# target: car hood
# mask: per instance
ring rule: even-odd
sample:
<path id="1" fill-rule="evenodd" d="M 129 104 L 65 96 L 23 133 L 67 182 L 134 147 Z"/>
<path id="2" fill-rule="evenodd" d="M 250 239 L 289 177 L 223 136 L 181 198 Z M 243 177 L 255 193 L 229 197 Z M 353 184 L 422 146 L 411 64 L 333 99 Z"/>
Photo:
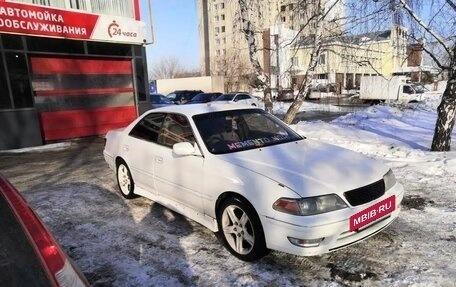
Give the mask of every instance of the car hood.
<path id="1" fill-rule="evenodd" d="M 346 191 L 370 184 L 381 179 L 388 169 L 384 164 L 356 152 L 332 145 L 306 139 L 300 141 L 222 155 L 222 160 L 269 178 L 291 189 L 301 196 L 306 197 L 334 193 L 341 195 Z"/>

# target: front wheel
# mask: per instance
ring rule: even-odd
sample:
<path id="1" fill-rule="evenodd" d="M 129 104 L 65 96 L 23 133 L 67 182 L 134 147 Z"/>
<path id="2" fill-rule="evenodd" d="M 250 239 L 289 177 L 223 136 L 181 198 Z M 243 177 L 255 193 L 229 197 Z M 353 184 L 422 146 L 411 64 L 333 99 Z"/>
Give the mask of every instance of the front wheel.
<path id="1" fill-rule="evenodd" d="M 134 197 L 134 182 L 129 169 L 125 162 L 121 161 L 117 166 L 117 180 L 120 191 L 123 197 L 130 199 Z"/>
<path id="2" fill-rule="evenodd" d="M 247 261 L 251 261 L 259 259 L 267 254 L 267 250 L 263 230 L 258 216 L 253 208 L 243 200 L 236 198 L 229 198 L 221 204 L 218 214 L 218 225 L 224 245 L 233 255 L 242 260 Z"/>

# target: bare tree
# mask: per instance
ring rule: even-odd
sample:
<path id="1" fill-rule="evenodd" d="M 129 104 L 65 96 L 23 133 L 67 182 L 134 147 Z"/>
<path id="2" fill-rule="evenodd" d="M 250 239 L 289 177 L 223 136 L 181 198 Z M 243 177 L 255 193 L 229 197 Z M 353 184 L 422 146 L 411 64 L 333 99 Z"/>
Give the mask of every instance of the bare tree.
<path id="1" fill-rule="evenodd" d="M 448 81 L 447 86 L 442 96 L 442 100 L 438 108 L 438 115 L 436 123 L 434 135 L 431 147 L 431 151 L 449 151 L 451 147 L 451 135 L 455 124 L 456 108 L 456 45 L 453 39 L 455 24 L 454 20 L 456 16 L 456 5 L 451 0 L 439 1 L 432 1 L 439 10 L 435 10 L 430 21 L 425 22 L 423 18 L 414 11 L 408 3 L 408 1 L 400 0 L 399 4 L 422 29 L 425 33 L 435 40 L 445 53 L 445 57 L 440 57 L 425 49 L 441 69 L 448 72 Z M 440 34 L 433 26 L 433 21 L 441 16 L 451 20 L 443 24 L 452 26 L 451 34 L 445 36 Z M 448 63 L 440 62 L 445 59 L 449 59 Z M 447 29 L 440 29 L 441 33 Z"/>
<path id="2" fill-rule="evenodd" d="M 318 58 L 320 55 L 322 35 L 322 22 L 325 15 L 322 6 L 321 0 L 317 0 L 311 18 L 315 19 L 315 26 L 312 52 L 310 56 L 310 61 L 303 81 L 300 86 L 298 95 L 291 105 L 284 117 L 284 123 L 291 124 L 295 117 L 301 107 L 305 97 L 310 91 L 311 86 L 315 68 L 317 66 Z"/>
<path id="3" fill-rule="evenodd" d="M 183 72 L 183 69 L 182 69 L 178 59 L 173 57 L 166 57 L 168 58 L 163 58 L 154 65 L 150 65 L 153 67 L 150 67 L 149 72 L 149 76 L 150 80 L 165 79 L 170 79 L 175 78 L 176 75 Z"/>
<path id="4" fill-rule="evenodd" d="M 262 1 L 254 0 L 239 0 L 241 27 L 242 32 L 243 32 L 248 45 L 249 58 L 255 74 L 256 80 L 256 87 L 262 89 L 264 92 L 264 98 L 266 111 L 271 112 L 273 107 L 272 98 L 269 81 L 268 75 L 264 72 L 263 68 L 260 64 L 257 53 L 258 49 L 257 41 L 255 35 L 255 28 L 251 16 L 256 13 L 252 9 L 259 10 Z"/>

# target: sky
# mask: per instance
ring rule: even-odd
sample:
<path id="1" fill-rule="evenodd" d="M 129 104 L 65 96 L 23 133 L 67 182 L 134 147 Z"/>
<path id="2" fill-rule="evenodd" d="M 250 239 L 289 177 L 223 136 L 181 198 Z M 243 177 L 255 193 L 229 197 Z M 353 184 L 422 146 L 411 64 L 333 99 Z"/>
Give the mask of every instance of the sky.
<path id="1" fill-rule="evenodd" d="M 154 35 L 154 43 L 146 46 L 146 50 L 149 70 L 163 58 L 172 57 L 177 58 L 183 69 L 199 69 L 199 46 L 198 23 L 197 0 L 140 0 L 141 16 L 142 21 L 144 21 L 148 27 L 148 35 L 150 35 L 150 25 L 149 8 L 148 3 L 151 2 L 152 12 L 152 19 Z"/>
<path id="2" fill-rule="evenodd" d="M 200 225 L 144 198 L 127 201 L 120 196 L 114 174 L 107 166 L 97 145 L 93 148 L 98 154 L 88 153 L 91 149 L 66 142 L 66 148 L 71 158 L 70 166 L 64 157 L 44 155 L 53 160 L 31 160 L 33 153 L 17 154 L 28 159 L 27 165 L 7 164 L 7 160 L 0 160 L 0 166 L 6 166 L 2 171 L 23 194 L 93 285 L 126 286 L 293 286 L 301 285 L 331 287 L 354 286 L 374 287 L 379 286 L 453 286 L 456 273 L 454 266 L 456 234 L 456 141 L 452 141 L 452 152 L 429 152 L 439 97 L 433 95 L 428 101 L 412 106 L 371 106 L 357 112 L 348 114 L 328 123 L 320 121 L 303 121 L 291 127 L 310 139 L 317 140 L 347 148 L 383 162 L 392 169 L 397 179 L 406 189 L 398 219 L 385 230 L 358 244 L 321 256 L 303 258 L 279 252 L 273 252 L 258 262 L 250 263 L 240 261 L 226 251 L 213 233 Z M 301 111 L 328 109 L 317 104 L 305 102 Z M 275 104 L 275 112 L 285 112 L 290 103 Z M 54 144 L 39 149 L 58 149 Z M 330 109 L 336 111 L 338 106 Z"/>

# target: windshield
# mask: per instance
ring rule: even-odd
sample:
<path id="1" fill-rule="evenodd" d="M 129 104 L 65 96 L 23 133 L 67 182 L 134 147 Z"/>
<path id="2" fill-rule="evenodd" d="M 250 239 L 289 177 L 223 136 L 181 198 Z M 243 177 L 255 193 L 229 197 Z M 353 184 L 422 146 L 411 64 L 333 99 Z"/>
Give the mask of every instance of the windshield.
<path id="1" fill-rule="evenodd" d="M 216 112 L 193 116 L 194 121 L 207 149 L 214 154 L 220 154 L 229 153 L 253 149 L 295 141 L 303 138 L 278 119 L 265 111 L 258 109 L 249 109 L 245 110 L 235 110 L 220 112 Z"/>
<path id="2" fill-rule="evenodd" d="M 224 94 L 222 95 L 215 99 L 217 100 L 214 101 L 229 101 L 233 100 L 233 99 L 235 96 L 235 94 Z"/>
<path id="3" fill-rule="evenodd" d="M 426 90 L 426 88 L 424 86 L 420 85 L 413 85 L 415 92 L 420 94 L 425 92 Z"/>

